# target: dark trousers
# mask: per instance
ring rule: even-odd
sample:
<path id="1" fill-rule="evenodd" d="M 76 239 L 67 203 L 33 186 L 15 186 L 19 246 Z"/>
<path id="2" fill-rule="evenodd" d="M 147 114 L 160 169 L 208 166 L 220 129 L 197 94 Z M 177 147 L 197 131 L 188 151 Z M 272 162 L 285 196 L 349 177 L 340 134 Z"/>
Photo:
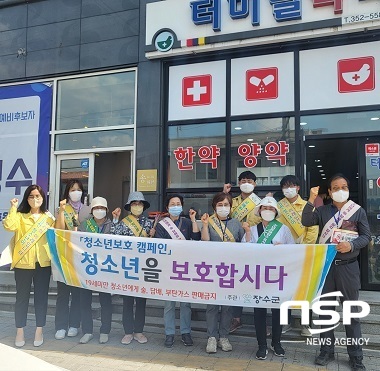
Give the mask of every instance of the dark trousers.
<path id="1" fill-rule="evenodd" d="M 125 334 L 142 333 L 145 323 L 146 298 L 127 296 L 123 296 L 123 316 L 122 320 Z M 136 302 L 135 313 L 133 313 L 134 302 Z"/>
<path id="2" fill-rule="evenodd" d="M 80 303 L 81 307 L 82 329 L 83 334 L 93 334 L 92 302 L 92 295 L 93 291 L 85 289 L 80 289 Z M 111 294 L 107 293 L 99 292 L 99 300 L 101 307 L 101 321 L 100 334 L 109 334 L 111 330 L 112 312 L 112 299 Z"/>
<path id="3" fill-rule="evenodd" d="M 332 264 L 327 276 L 322 292 L 322 294 L 336 291 L 340 291 L 343 295 L 340 299 L 342 303 L 347 300 L 353 301 L 358 300 L 359 296 L 360 282 L 360 271 L 358 261 L 345 265 L 336 265 Z M 346 339 L 357 339 L 362 338 L 361 327 L 359 319 L 351 319 L 351 325 L 345 325 L 346 335 Z M 334 341 L 335 343 L 334 329 L 320 334 L 320 339 L 328 339 L 329 345 L 326 344 L 321 346 L 321 351 L 334 352 Z M 350 357 L 359 356 L 363 356 L 362 347 L 359 345 L 347 345 L 347 351 Z M 336 310 L 336 307 L 330 307 L 326 306 L 322 309 Z M 330 319 L 330 316 L 325 316 L 321 315 L 319 319 Z M 358 307 L 352 307 L 352 311 L 359 311 Z M 330 297 L 329 298 L 325 298 L 325 300 L 334 300 L 334 298 Z M 330 326 L 321 326 L 321 328 L 332 327 Z"/>
<path id="4" fill-rule="evenodd" d="M 48 299 L 48 294 L 51 272 L 51 267 L 41 267 L 37 262 L 35 268 L 36 269 L 23 269 L 15 268 L 16 293 L 15 314 L 15 320 L 16 328 L 22 328 L 26 326 L 28 308 L 32 282 L 34 287 L 34 302 L 36 322 L 36 327 L 43 327 L 46 323 L 46 319 Z"/>
<path id="5" fill-rule="evenodd" d="M 230 306 L 230 310 L 232 314 L 233 319 L 234 318 L 241 318 L 243 310 L 243 307 L 232 306 L 231 308 Z"/>
<path id="6" fill-rule="evenodd" d="M 80 310 L 80 288 L 67 285 L 64 283 L 57 281 L 57 299 L 56 303 L 55 326 L 55 330 L 57 331 L 62 329 L 66 330 L 70 327 L 79 328 L 81 319 Z M 71 304 L 69 308 L 69 306 L 70 292 L 71 294 Z"/>
<path id="7" fill-rule="evenodd" d="M 259 346 L 267 346 L 267 335 L 266 326 L 267 308 L 254 308 L 254 323 L 256 331 L 256 335 Z M 281 335 L 282 327 L 280 324 L 280 310 L 271 308 L 272 316 L 272 344 L 280 343 L 281 339 Z"/>

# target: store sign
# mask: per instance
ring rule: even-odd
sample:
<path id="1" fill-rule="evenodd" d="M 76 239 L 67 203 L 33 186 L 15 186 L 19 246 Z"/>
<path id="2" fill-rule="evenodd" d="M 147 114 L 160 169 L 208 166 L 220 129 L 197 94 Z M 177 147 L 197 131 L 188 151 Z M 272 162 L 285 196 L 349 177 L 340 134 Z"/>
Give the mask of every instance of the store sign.
<path id="1" fill-rule="evenodd" d="M 243 46 L 268 43 L 336 34 L 378 28 L 380 23 L 379 0 L 221 0 L 166 0 L 147 4 L 146 39 L 146 54 L 148 58 L 162 57 L 175 54 L 181 54 Z"/>
<path id="2" fill-rule="evenodd" d="M 258 156 L 264 151 L 266 159 L 273 162 L 278 161 L 280 166 L 286 166 L 287 159 L 286 158 L 289 151 L 289 144 L 285 141 L 276 142 L 272 141 L 263 146 L 257 143 L 246 144 L 241 144 L 238 148 L 238 155 L 244 159 L 244 166 L 248 168 L 252 168 L 256 166 Z M 200 158 L 200 163 L 210 164 L 212 169 L 216 169 L 218 164 L 217 161 L 220 154 L 220 148 L 216 145 L 211 145 L 209 146 L 202 146 L 196 152 L 192 146 L 186 147 L 177 147 L 173 152 L 175 158 L 177 163 L 178 170 L 182 171 L 185 170 L 193 170 L 193 164 L 196 157 Z"/>
<path id="3" fill-rule="evenodd" d="M 144 192 L 153 192 L 157 191 L 157 169 L 149 169 L 147 170 L 137 170 L 137 180 L 136 185 L 137 191 Z"/>
<path id="4" fill-rule="evenodd" d="M 253 57 L 237 58 L 231 60 L 231 114 L 236 115 L 253 114 L 273 112 L 294 111 L 294 53 L 280 53 Z"/>
<path id="5" fill-rule="evenodd" d="M 216 145 L 212 145 L 210 146 L 203 146 L 199 148 L 197 152 L 195 152 L 193 147 L 179 147 L 173 151 L 177 164 L 179 170 L 193 170 L 193 161 L 197 154 L 200 159 L 200 163 L 211 164 L 212 169 L 217 169 L 217 159 L 220 155 L 220 148 Z"/>
<path id="6" fill-rule="evenodd" d="M 226 61 L 217 61 L 215 62 L 210 62 L 177 66 L 173 66 L 169 68 L 169 111 L 168 116 L 169 120 L 177 120 L 216 117 L 225 116 L 226 110 Z"/>
<path id="7" fill-rule="evenodd" d="M 371 158 L 370 161 L 370 165 L 373 167 L 377 167 L 380 171 L 380 157 L 375 157 L 377 158 Z"/>
<path id="8" fill-rule="evenodd" d="M 301 110 L 324 109 L 330 108 L 360 106 L 375 105 L 379 103 L 380 87 L 380 77 L 377 71 L 380 65 L 380 41 L 373 42 L 302 51 L 300 53 L 300 86 Z"/>
<path id="9" fill-rule="evenodd" d="M 379 156 L 380 154 L 380 147 L 379 143 L 369 143 L 365 144 L 365 155 L 368 156 Z"/>

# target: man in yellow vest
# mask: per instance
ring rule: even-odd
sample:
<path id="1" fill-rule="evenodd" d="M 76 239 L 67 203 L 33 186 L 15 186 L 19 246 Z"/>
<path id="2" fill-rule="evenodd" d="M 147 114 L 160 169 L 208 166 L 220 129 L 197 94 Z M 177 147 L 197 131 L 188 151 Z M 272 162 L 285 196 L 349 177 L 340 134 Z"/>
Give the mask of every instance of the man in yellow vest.
<path id="1" fill-rule="evenodd" d="M 256 175 L 250 171 L 243 171 L 238 178 L 238 184 L 241 191 L 240 195 L 232 199 L 231 217 L 238 219 L 241 223 L 246 222 L 251 226 L 258 225 L 262 219 L 254 214 L 254 208 L 261 202 L 260 198 L 253 193 L 256 183 Z M 234 306 L 231 308 L 233 317 L 231 322 L 230 333 L 242 327 L 241 318 L 243 308 Z M 223 190 L 224 193 L 229 193 L 231 189 L 231 184 L 225 184 Z"/>
<path id="2" fill-rule="evenodd" d="M 295 175 L 287 175 L 281 180 L 280 184 L 283 194 L 285 197 L 278 202 L 278 207 L 280 212 L 280 216 L 277 220 L 288 227 L 291 231 L 295 242 L 301 244 L 312 244 L 316 243 L 318 236 L 319 228 L 318 226 L 304 227 L 301 222 L 301 218 L 302 212 L 307 202 L 301 198 L 299 194 L 300 186 L 300 181 Z M 306 326 L 301 326 L 301 335 L 309 337 L 313 335 L 310 332 L 310 327 L 305 325 Z M 282 333 L 288 332 L 291 328 L 290 322 L 289 324 L 283 327 Z"/>

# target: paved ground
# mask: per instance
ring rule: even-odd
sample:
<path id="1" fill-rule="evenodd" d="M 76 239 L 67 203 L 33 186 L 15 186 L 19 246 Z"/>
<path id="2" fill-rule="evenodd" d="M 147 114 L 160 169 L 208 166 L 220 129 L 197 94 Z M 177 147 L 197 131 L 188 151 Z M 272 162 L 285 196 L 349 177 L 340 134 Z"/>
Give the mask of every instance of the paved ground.
<path id="1" fill-rule="evenodd" d="M 257 348 L 255 339 L 248 341 L 233 337 L 231 342 L 234 348 L 232 352 L 225 353 L 220 350 L 214 355 L 205 354 L 206 337 L 204 333 L 193 334 L 195 346 L 191 347 L 183 346 L 178 335 L 173 348 L 168 349 L 163 346 L 163 336 L 158 328 L 147 328 L 146 334 L 149 340 L 147 344 L 142 345 L 134 341 L 129 345 L 125 346 L 120 343 L 123 333 L 121 325 L 114 322 L 109 343 L 104 345 L 98 343 L 99 322 L 95 321 L 94 339 L 88 344 L 78 344 L 79 336 L 75 338 L 68 338 L 59 341 L 54 339 L 54 318 L 49 315 L 44 332 L 44 345 L 39 348 L 33 348 L 34 324 L 33 316 L 30 315 L 29 325 L 26 329 L 26 345 L 20 351 L 20 357 L 16 357 L 14 370 L 38 370 L 22 357 L 26 353 L 57 366 L 67 370 L 99 371 L 104 370 L 112 371 L 133 370 L 175 370 L 179 371 L 198 370 L 254 370 L 293 371 L 326 369 L 314 367 L 314 359 L 319 347 L 307 345 L 303 342 L 297 343 L 283 343 L 286 353 L 284 359 L 275 356 L 270 352 L 266 361 L 259 361 L 254 358 Z M 15 332 L 13 314 L 6 312 L 0 312 L 0 343 L 13 347 Z M 341 371 L 350 370 L 348 366 L 348 357 L 344 348 L 337 348 L 336 360 L 328 365 L 327 369 Z M 365 350 L 365 364 L 368 370 L 380 370 L 380 351 Z M 10 370 L 2 360 L 9 359 L 11 352 L 0 354 L 0 370 Z M 5 347 L 0 347 L 0 351 Z"/>

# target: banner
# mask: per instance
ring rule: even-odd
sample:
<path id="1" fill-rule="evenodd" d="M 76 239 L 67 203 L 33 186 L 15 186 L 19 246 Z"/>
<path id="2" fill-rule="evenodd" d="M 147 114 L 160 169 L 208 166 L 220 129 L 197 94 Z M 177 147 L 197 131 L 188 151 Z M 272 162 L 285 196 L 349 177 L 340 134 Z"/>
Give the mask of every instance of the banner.
<path id="1" fill-rule="evenodd" d="M 49 160 L 49 135 L 51 119 L 52 93 L 52 83 L 33 83 L 23 85 L 0 87 L 0 146 L 1 150 L 0 159 L 0 222 L 4 219 L 8 213 L 11 199 L 18 198 L 20 203 L 25 190 L 29 185 L 38 183 L 46 192 L 48 188 Z M 0 254 L 8 244 L 13 234 L 5 231 L 0 223 Z"/>
<path id="2" fill-rule="evenodd" d="M 115 294 L 128 295 L 148 298 L 210 304 L 232 305 L 237 306 L 278 308 L 282 302 L 289 300 L 311 300 L 321 292 L 328 271 L 336 253 L 334 245 L 266 245 L 246 243 L 231 243 L 157 239 L 79 232 L 50 229 L 47 233 L 52 262 L 53 278 L 69 285 Z"/>

